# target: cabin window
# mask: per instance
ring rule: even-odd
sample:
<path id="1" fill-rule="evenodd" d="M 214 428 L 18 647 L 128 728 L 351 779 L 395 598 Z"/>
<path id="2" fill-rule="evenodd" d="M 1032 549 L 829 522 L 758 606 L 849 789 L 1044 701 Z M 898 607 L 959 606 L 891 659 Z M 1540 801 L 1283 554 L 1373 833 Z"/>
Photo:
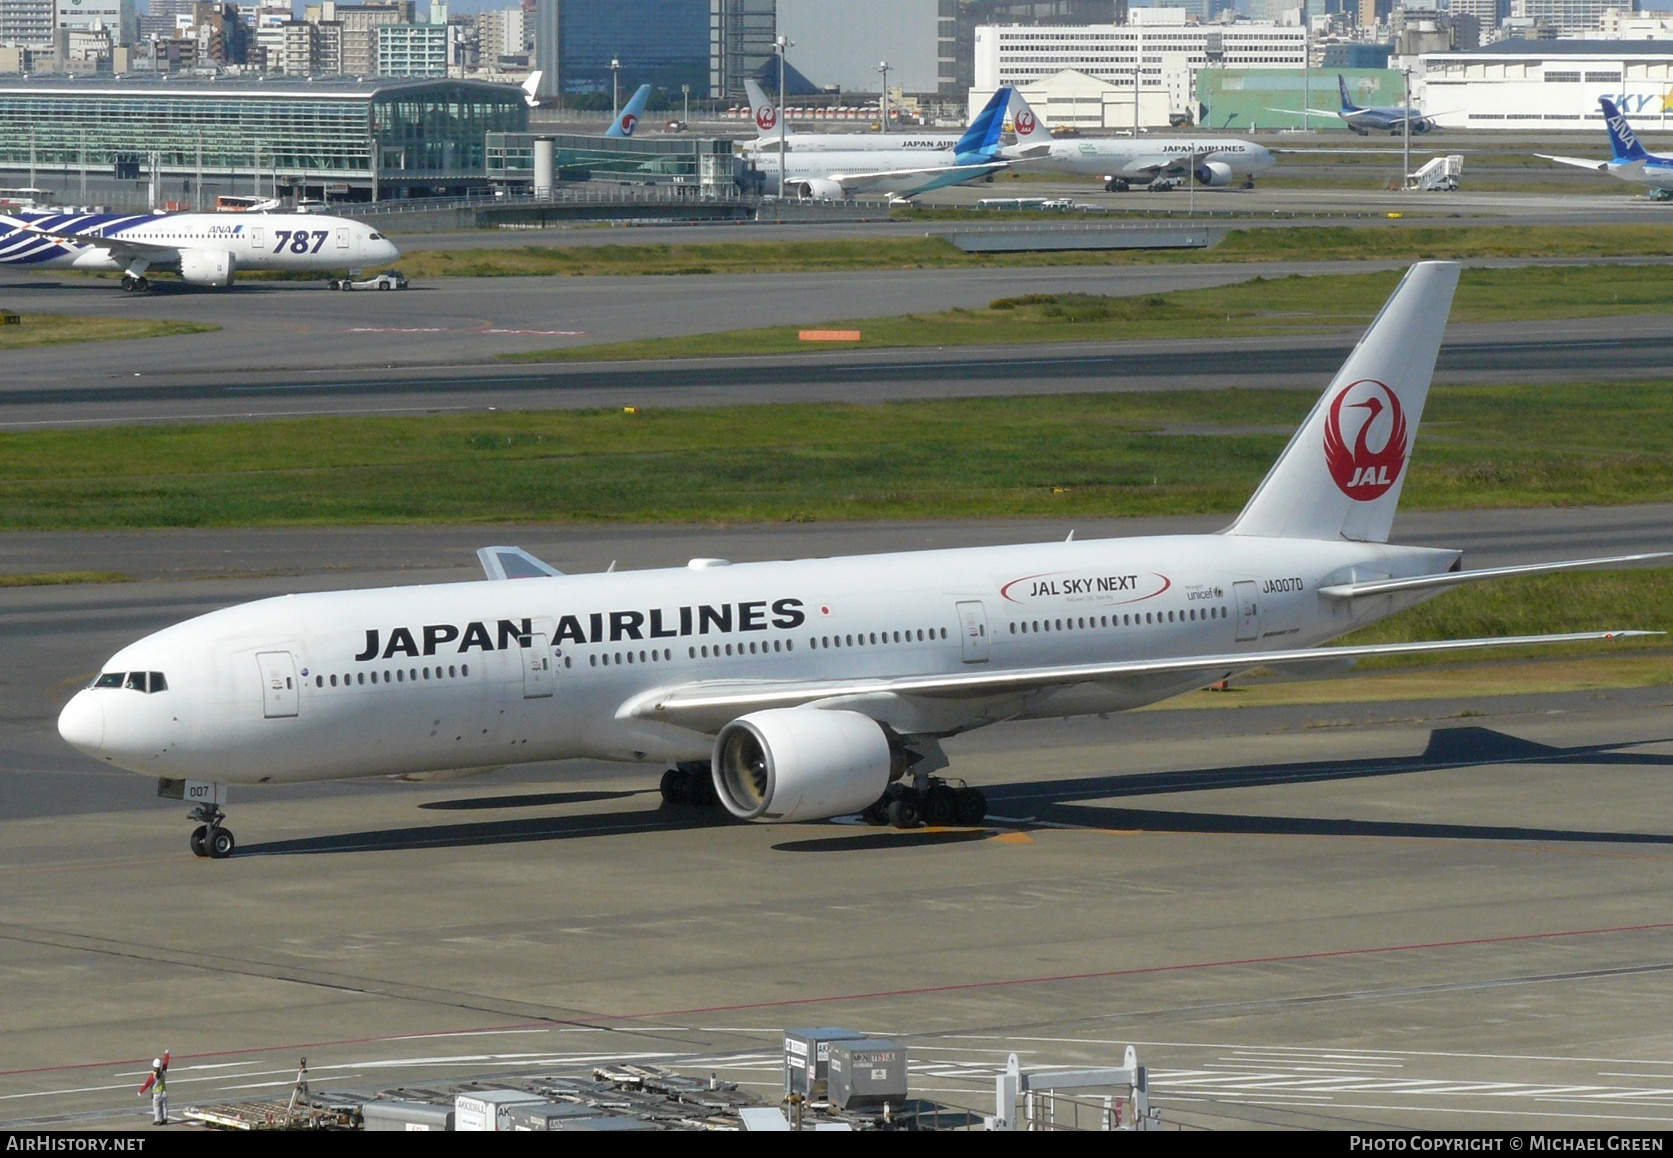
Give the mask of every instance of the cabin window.
<path id="1" fill-rule="evenodd" d="M 469 673 L 468 665 L 461 665 L 460 671 L 462 677 L 468 677 Z"/>

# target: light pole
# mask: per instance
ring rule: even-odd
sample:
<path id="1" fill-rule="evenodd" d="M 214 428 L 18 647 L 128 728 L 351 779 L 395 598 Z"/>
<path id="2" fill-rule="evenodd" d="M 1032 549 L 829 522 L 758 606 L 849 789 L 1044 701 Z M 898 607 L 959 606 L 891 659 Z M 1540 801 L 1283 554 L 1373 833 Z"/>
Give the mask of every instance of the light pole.
<path id="1" fill-rule="evenodd" d="M 689 83 L 686 83 L 681 86 L 684 103 L 684 114 L 682 120 L 682 124 L 689 125 L 689 96 L 691 87 Z"/>
<path id="2" fill-rule="evenodd" d="M 612 73 L 612 124 L 619 116 L 619 93 L 618 76 L 621 65 L 618 58 L 612 58 L 609 67 Z"/>
<path id="3" fill-rule="evenodd" d="M 779 167 L 779 179 L 777 195 L 781 203 L 785 196 L 786 178 L 786 133 L 787 111 L 785 105 L 785 58 L 787 49 L 796 45 L 786 37 L 781 35 L 775 38 L 775 50 L 778 56 L 778 81 Z"/>
<path id="4" fill-rule="evenodd" d="M 890 66 L 885 59 L 878 67 L 878 71 L 882 74 L 882 89 L 880 107 L 881 133 L 887 134 L 889 130 L 889 95 L 887 79 Z"/>
<path id="5" fill-rule="evenodd" d="M 1405 189 L 1407 177 L 1411 171 L 1409 156 L 1412 108 L 1411 100 L 1410 77 L 1411 69 L 1408 67 L 1403 69 L 1404 87 L 1403 132 L 1403 166 L 1401 176 L 1401 189 Z"/>

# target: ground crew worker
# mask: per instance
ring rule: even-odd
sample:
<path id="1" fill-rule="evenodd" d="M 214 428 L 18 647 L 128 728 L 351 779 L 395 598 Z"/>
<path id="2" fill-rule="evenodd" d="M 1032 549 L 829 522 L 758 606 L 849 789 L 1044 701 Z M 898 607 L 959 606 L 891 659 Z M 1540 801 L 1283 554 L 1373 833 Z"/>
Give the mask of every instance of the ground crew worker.
<path id="1" fill-rule="evenodd" d="M 151 1073 L 139 1089 L 139 1096 L 143 1097 L 147 1092 L 151 1092 L 153 1119 L 154 1125 L 168 1125 L 168 1113 L 166 1083 L 166 1077 L 169 1061 L 169 1055 L 166 1051 L 162 1057 L 153 1059 Z"/>

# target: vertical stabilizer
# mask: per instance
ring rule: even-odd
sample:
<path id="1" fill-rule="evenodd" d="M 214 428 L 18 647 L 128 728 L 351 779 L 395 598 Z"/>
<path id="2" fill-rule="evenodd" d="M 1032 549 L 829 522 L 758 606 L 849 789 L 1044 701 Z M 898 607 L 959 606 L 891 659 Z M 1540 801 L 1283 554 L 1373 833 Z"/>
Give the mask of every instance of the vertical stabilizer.
<path id="1" fill-rule="evenodd" d="M 1345 78 L 1339 73 L 1338 78 L 1341 111 L 1345 113 L 1358 111 L 1358 106 L 1350 100 Z"/>
<path id="2" fill-rule="evenodd" d="M 1649 155 L 1626 120 L 1613 101 L 1606 97 L 1600 97 L 1599 101 L 1609 135 L 1614 162 L 1641 161 L 1647 159 Z"/>
<path id="3" fill-rule="evenodd" d="M 973 120 L 954 148 L 955 157 L 962 158 L 972 156 L 991 157 L 995 151 L 1014 90 L 1008 86 L 1001 86 Z"/>
<path id="4" fill-rule="evenodd" d="M 751 115 L 757 129 L 758 138 L 776 137 L 778 131 L 779 111 L 758 83 L 752 79 L 746 79 L 745 87 L 749 102 Z"/>
<path id="5" fill-rule="evenodd" d="M 1009 109 L 1019 150 L 1031 145 L 1048 144 L 1052 141 L 1048 127 L 1033 109 L 1019 91 L 1014 89 Z"/>
<path id="6" fill-rule="evenodd" d="M 626 105 L 618 114 L 615 121 L 605 135 L 612 138 L 632 138 L 648 101 L 652 86 L 648 83 L 640 85 Z"/>
<path id="7" fill-rule="evenodd" d="M 1248 536 L 1387 542 L 1461 267 L 1452 262 L 1425 262 L 1412 266 L 1227 533 Z"/>

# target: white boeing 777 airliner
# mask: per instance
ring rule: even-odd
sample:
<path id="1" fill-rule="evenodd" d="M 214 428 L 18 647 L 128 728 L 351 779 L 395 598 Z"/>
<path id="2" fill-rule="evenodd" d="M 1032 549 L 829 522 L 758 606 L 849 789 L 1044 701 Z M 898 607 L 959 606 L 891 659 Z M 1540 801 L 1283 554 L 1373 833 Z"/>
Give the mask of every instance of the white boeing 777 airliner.
<path id="1" fill-rule="evenodd" d="M 514 548 L 484 548 L 485 582 L 291 595 L 216 611 L 148 636 L 117 653 L 59 717 L 61 736 L 93 758 L 160 779 L 159 792 L 195 802 L 193 852 L 223 858 L 235 845 L 224 819 L 225 786 L 465 770 L 576 757 L 675 764 L 662 781 L 671 798 L 711 794 L 739 819 L 792 822 L 860 812 L 875 823 L 979 823 L 986 811 L 981 792 L 940 781 L 942 738 L 998 721 L 1107 712 L 1154 702 L 1257 665 L 1610 637 L 1606 632 L 1322 649 L 1322 642 L 1467 581 L 1665 557 L 1665 553 L 1461 572 L 1459 551 L 1387 544 L 1458 274 L 1456 264 L 1429 262 L 1412 268 L 1235 522 L 1220 534 L 1067 542 L 737 565 L 699 559 L 680 569 L 564 576 Z"/>

